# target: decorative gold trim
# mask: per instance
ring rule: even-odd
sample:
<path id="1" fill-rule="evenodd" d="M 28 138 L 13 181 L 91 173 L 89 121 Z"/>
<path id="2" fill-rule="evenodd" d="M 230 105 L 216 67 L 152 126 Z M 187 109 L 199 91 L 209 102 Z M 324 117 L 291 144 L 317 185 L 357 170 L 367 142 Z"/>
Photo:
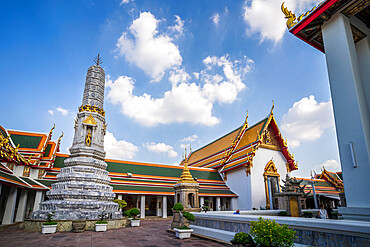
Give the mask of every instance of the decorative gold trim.
<path id="1" fill-rule="evenodd" d="M 88 132 L 86 136 L 85 142 L 87 146 L 91 146 L 91 138 L 92 138 L 90 130 L 88 130 Z"/>
<path id="2" fill-rule="evenodd" d="M 91 113 L 83 122 L 83 123 L 91 125 L 96 125 L 97 123 L 93 117 Z"/>
<path id="3" fill-rule="evenodd" d="M 85 105 L 81 105 L 83 106 L 79 107 L 79 112 L 87 111 L 91 112 L 95 112 L 101 114 L 103 116 L 105 116 L 105 111 L 96 106 L 92 106 L 87 104 Z"/>
<path id="4" fill-rule="evenodd" d="M 29 177 L 30 173 L 30 167 L 29 166 L 25 166 L 23 170 L 23 176 L 25 177 Z"/>

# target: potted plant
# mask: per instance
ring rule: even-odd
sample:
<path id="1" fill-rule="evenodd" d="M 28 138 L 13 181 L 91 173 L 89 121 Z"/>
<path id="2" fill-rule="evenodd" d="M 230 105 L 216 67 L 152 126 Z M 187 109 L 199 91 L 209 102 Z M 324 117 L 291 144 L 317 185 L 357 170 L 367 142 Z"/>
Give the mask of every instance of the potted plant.
<path id="1" fill-rule="evenodd" d="M 140 226 L 140 220 L 138 219 L 136 219 L 136 217 L 139 213 L 140 215 L 140 210 L 136 208 L 132 208 L 130 211 L 130 214 L 132 218 L 130 221 L 131 221 L 131 225 L 132 227 L 136 227 Z"/>
<path id="2" fill-rule="evenodd" d="M 268 220 L 269 219 L 264 220 L 261 216 L 258 221 L 251 221 L 250 224 L 251 229 L 250 234 L 254 240 L 257 245 L 267 247 L 267 246 L 282 247 L 292 247 L 294 243 L 294 239 L 296 238 L 294 230 L 288 228 L 288 226 L 284 224 L 280 225 L 274 221 Z"/>
<path id="3" fill-rule="evenodd" d="M 42 228 L 42 234 L 44 234 L 55 233 L 57 228 L 57 222 L 54 221 L 53 218 L 55 212 L 53 211 L 54 212 L 49 212 L 47 217 L 47 221 L 43 223 Z"/>
<path id="4" fill-rule="evenodd" d="M 306 218 L 312 218 L 313 217 L 313 213 L 310 211 L 305 211 L 307 212 L 303 212 L 303 216 Z"/>
<path id="5" fill-rule="evenodd" d="M 95 231 L 98 232 L 103 231 L 107 231 L 107 228 L 108 222 L 104 220 L 107 216 L 107 215 L 104 210 L 99 216 L 98 214 L 99 219 L 100 220 L 95 223 Z"/>
<path id="6" fill-rule="evenodd" d="M 189 221 L 195 221 L 195 217 L 192 213 L 184 211 L 182 211 L 183 209 L 183 205 L 180 203 L 176 203 L 173 208 L 173 211 L 179 213 L 180 219 L 180 226 L 176 228 L 174 228 L 175 234 L 176 232 L 176 237 L 180 239 L 189 238 L 191 237 L 191 233 L 193 232 L 193 229 L 189 228 L 186 224 L 185 225 L 184 218 L 188 220 Z"/>
<path id="7" fill-rule="evenodd" d="M 240 232 L 241 233 L 236 233 L 231 241 L 230 241 L 233 245 L 234 246 L 242 247 L 251 246 L 255 246 L 255 243 L 253 239 L 248 233 Z"/>
<path id="8" fill-rule="evenodd" d="M 204 203 L 201 208 L 205 213 L 208 211 L 210 211 L 210 207 L 208 206 L 209 204 L 209 200 L 204 200 Z"/>

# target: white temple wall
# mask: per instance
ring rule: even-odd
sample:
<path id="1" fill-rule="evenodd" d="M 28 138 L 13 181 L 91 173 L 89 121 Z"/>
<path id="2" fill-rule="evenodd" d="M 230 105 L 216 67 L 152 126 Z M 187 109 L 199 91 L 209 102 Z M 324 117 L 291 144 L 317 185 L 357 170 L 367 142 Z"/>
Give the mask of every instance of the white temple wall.
<path id="1" fill-rule="evenodd" d="M 230 190 L 238 195 L 238 197 L 236 200 L 236 205 L 232 205 L 236 209 L 243 210 L 247 210 L 251 209 L 252 202 L 251 195 L 251 180 L 250 176 L 246 176 L 246 174 L 244 168 L 240 168 L 240 169 L 233 170 L 227 173 L 227 181 L 225 181 L 226 185 L 230 188 Z"/>
<path id="2" fill-rule="evenodd" d="M 280 186 L 282 183 L 281 179 L 285 179 L 286 173 L 287 173 L 286 166 L 286 160 L 282 153 L 278 151 L 262 148 L 260 148 L 256 151 L 256 155 L 253 159 L 253 167 L 251 170 L 251 175 L 249 176 L 251 180 L 251 193 L 252 203 L 251 208 L 255 208 L 259 209 L 259 206 L 266 207 L 266 198 L 264 176 L 263 178 L 264 169 L 268 162 L 269 162 L 272 158 L 278 173 L 280 174 Z"/>

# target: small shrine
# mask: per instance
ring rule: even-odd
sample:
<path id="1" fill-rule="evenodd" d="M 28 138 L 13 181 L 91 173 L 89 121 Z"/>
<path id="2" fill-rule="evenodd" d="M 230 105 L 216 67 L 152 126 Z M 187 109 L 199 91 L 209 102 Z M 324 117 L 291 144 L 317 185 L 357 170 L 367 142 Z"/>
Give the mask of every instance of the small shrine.
<path id="1" fill-rule="evenodd" d="M 306 185 L 302 186 L 300 186 L 303 180 L 298 181 L 296 178 L 291 178 L 289 174 L 289 172 L 286 176 L 286 180 L 282 180 L 284 184 L 284 185 L 281 186 L 281 192 L 276 194 L 277 198 L 278 196 L 278 201 L 279 209 L 284 210 L 286 210 L 288 216 L 294 217 L 298 217 L 302 216 L 302 209 L 301 200 L 302 198 L 307 196 L 308 193 L 305 193 L 304 190 Z"/>

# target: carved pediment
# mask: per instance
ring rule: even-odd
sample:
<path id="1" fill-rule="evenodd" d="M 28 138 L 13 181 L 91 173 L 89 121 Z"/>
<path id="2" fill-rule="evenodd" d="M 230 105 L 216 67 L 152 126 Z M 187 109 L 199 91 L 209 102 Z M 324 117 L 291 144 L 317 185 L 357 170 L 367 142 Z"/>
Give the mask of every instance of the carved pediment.
<path id="1" fill-rule="evenodd" d="M 89 125 L 96 125 L 97 123 L 91 114 L 82 122 Z"/>

